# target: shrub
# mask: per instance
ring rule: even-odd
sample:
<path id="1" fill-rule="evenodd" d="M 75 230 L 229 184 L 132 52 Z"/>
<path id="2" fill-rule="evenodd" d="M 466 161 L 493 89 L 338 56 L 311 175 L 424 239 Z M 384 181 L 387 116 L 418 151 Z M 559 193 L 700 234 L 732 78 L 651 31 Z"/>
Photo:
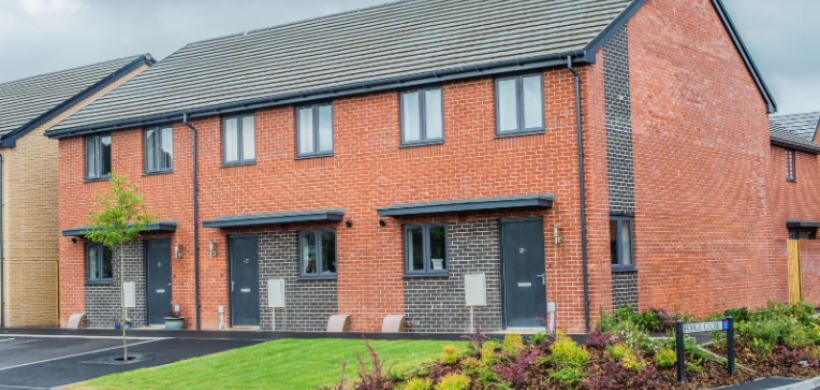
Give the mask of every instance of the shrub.
<path id="1" fill-rule="evenodd" d="M 686 362 L 686 370 L 688 371 L 692 371 L 698 373 L 704 373 L 706 369 L 702 367 L 695 363 L 690 362 Z"/>
<path id="2" fill-rule="evenodd" d="M 756 356 L 759 361 L 764 361 L 770 354 L 774 346 L 774 344 L 762 339 L 754 338 L 751 344 L 749 345 L 752 351 Z"/>
<path id="3" fill-rule="evenodd" d="M 442 360 L 446 363 L 452 365 L 457 363 L 459 358 L 462 354 L 460 350 L 453 344 L 449 344 L 442 347 Z"/>
<path id="4" fill-rule="evenodd" d="M 487 368 L 483 368 L 478 371 L 475 382 L 480 385 L 485 389 L 506 390 L 512 390 L 508 383 L 502 381 L 496 372 Z"/>
<path id="5" fill-rule="evenodd" d="M 497 362 L 498 358 L 496 351 L 498 347 L 497 343 L 493 341 L 489 341 L 484 343 L 480 351 L 480 357 L 482 365 L 488 367 L 493 365 Z"/>
<path id="6" fill-rule="evenodd" d="M 502 352 L 505 354 L 515 356 L 519 351 L 523 346 L 523 340 L 521 335 L 514 333 L 512 333 L 505 336 L 503 340 L 502 347 Z"/>
<path id="7" fill-rule="evenodd" d="M 535 346 L 539 346 L 545 344 L 547 341 L 547 337 L 545 333 L 541 332 L 538 332 L 531 336 L 529 341 Z"/>
<path id="8" fill-rule="evenodd" d="M 378 355 L 368 342 L 363 336 L 365 346 L 367 347 L 371 360 L 371 365 L 369 369 L 357 351 L 356 356 L 359 363 L 359 377 L 361 383 L 358 388 L 364 390 L 381 390 L 391 388 L 390 384 L 391 380 L 390 375 L 393 365 L 389 366 L 385 370 L 384 366 L 385 362 L 381 361 Z"/>
<path id="9" fill-rule="evenodd" d="M 637 354 L 632 351 L 628 351 L 630 352 L 623 356 L 622 364 L 624 367 L 639 371 L 641 371 L 647 368 L 649 364 L 648 360 L 644 359 L 638 354 Z"/>
<path id="10" fill-rule="evenodd" d="M 582 367 L 565 367 L 550 375 L 550 379 L 554 379 L 563 387 L 570 389 L 575 389 L 581 384 L 582 380 L 586 378 L 588 374 Z"/>
<path id="11" fill-rule="evenodd" d="M 613 361 L 622 362 L 625 354 L 632 353 L 629 347 L 625 345 L 621 344 L 616 344 L 611 346 L 607 347 L 607 351 L 610 355 Z"/>
<path id="12" fill-rule="evenodd" d="M 435 390 L 467 390 L 472 380 L 468 376 L 461 374 L 450 374 L 440 379 L 439 383 L 435 386 Z"/>
<path id="13" fill-rule="evenodd" d="M 619 338 L 610 332 L 602 333 L 596 330 L 588 334 L 587 337 L 586 345 L 592 347 L 604 348 L 610 345 L 615 344 L 619 342 Z"/>
<path id="14" fill-rule="evenodd" d="M 580 367 L 585 365 L 590 360 L 590 356 L 587 350 L 576 343 L 570 338 L 562 334 L 551 347 L 552 354 L 547 357 L 542 363 L 551 364 L 562 367 Z"/>
<path id="15" fill-rule="evenodd" d="M 477 358 L 473 357 L 467 357 L 461 361 L 461 366 L 466 374 L 473 374 L 477 372 L 481 367 L 481 362 Z"/>
<path id="16" fill-rule="evenodd" d="M 402 390 L 430 390 L 432 386 L 432 380 L 425 378 L 414 378 L 402 385 L 399 389 Z"/>
<path id="17" fill-rule="evenodd" d="M 661 367 L 667 368 L 675 366 L 677 359 L 676 352 L 670 348 L 662 347 L 658 349 L 655 355 L 655 361 L 658 366 Z"/>
<path id="18" fill-rule="evenodd" d="M 479 353 L 482 349 L 484 341 L 489 338 L 485 333 L 481 332 L 480 328 L 477 324 L 474 330 L 471 335 L 467 335 L 461 336 L 469 341 L 469 349 L 474 353 Z"/>
<path id="19" fill-rule="evenodd" d="M 522 350 L 515 358 L 513 362 L 507 365 L 498 365 L 494 368 L 498 374 L 514 386 L 520 388 L 525 388 L 528 384 L 528 377 L 527 370 L 531 363 L 535 361 L 540 355 L 540 350 Z"/>

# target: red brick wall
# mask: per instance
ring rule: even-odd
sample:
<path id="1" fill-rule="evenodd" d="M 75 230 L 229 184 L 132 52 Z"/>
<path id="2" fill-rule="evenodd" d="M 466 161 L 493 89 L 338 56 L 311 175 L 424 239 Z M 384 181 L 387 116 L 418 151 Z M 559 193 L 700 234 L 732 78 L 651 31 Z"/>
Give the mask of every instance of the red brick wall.
<path id="1" fill-rule="evenodd" d="M 192 121 L 199 131 L 200 220 L 221 216 L 343 207 L 354 225 L 347 229 L 343 223 L 314 226 L 338 228 L 338 266 L 339 312 L 352 314 L 354 330 L 379 330 L 384 315 L 403 313 L 401 224 L 421 219 L 388 220 L 386 228 L 379 227 L 376 209 L 390 204 L 544 193 L 555 193 L 557 200 L 552 210 L 546 212 L 482 213 L 436 216 L 434 221 L 544 215 L 548 299 L 559 303 L 558 325 L 573 331 L 583 330 L 582 282 L 578 214 L 577 166 L 573 78 L 565 68 L 544 72 L 547 134 L 496 140 L 492 77 L 445 83 L 445 145 L 400 148 L 398 93 L 394 91 L 334 100 L 335 157 L 295 160 L 294 107 L 282 107 L 257 111 L 257 153 L 255 166 L 221 168 L 221 121 L 217 116 Z M 113 167 L 141 185 L 150 209 L 164 219 L 180 220 L 175 239 L 183 242 L 185 258 L 174 261 L 174 294 L 189 320 L 193 320 L 192 230 L 191 225 L 190 130 L 175 124 L 175 174 L 142 177 L 142 131 L 138 129 L 113 133 Z M 202 327 L 208 330 L 218 327 L 217 306 L 224 305 L 229 313 L 227 233 L 306 229 L 314 225 L 296 224 L 249 230 L 202 229 L 200 239 Z M 61 140 L 61 228 L 83 225 L 95 195 L 107 187 L 107 183 L 83 183 L 83 160 L 82 139 Z M 62 238 L 63 319 L 82 308 L 83 247 Z M 585 90 L 597 95 L 595 68 L 584 68 Z M 551 227 L 559 223 L 565 243 L 556 247 Z M 603 115 L 589 102 L 585 102 L 590 120 Z M 591 193 L 590 198 L 606 204 L 606 190 Z M 217 244 L 217 256 L 211 258 L 207 249 L 209 241 Z M 603 224 L 592 240 L 603 244 Z M 602 265 L 595 265 L 592 272 L 603 275 Z M 596 297 L 609 287 L 595 287 Z M 606 154 L 591 152 L 590 161 Z M 597 252 L 597 259 L 606 251 L 603 246 Z M 596 149 L 603 150 L 599 139 Z M 605 176 L 596 180 L 605 184 Z"/>
<path id="2" fill-rule="evenodd" d="M 649 0 L 630 21 L 630 55 L 636 200 L 635 235 L 635 254 L 639 272 L 639 300 L 643 308 L 658 306 L 705 315 L 726 307 L 763 305 L 770 299 L 787 300 L 786 265 L 773 246 L 772 207 L 768 196 L 770 154 L 768 120 L 761 96 L 710 1 Z"/>

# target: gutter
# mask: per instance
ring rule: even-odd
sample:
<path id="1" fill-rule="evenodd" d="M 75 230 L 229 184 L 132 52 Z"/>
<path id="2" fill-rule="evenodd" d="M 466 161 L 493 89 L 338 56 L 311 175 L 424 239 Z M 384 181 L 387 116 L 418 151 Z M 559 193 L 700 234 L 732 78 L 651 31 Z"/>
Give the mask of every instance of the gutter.
<path id="1" fill-rule="evenodd" d="M 198 235 L 199 231 L 198 208 L 197 154 L 197 129 L 189 123 L 187 114 L 183 114 L 182 123 L 192 130 L 192 164 L 193 186 L 193 208 L 194 230 L 194 245 L 195 285 L 195 300 L 196 322 L 196 329 L 201 330 L 200 316 L 199 275 L 199 239 Z"/>
<path id="2" fill-rule="evenodd" d="M 573 73 L 575 82 L 576 117 L 577 125 L 577 139 L 579 174 L 580 211 L 581 233 L 582 266 L 583 270 L 583 287 L 584 301 L 585 329 L 587 333 L 590 331 L 590 308 L 588 278 L 587 230 L 586 221 L 585 190 L 585 181 L 584 154 L 582 134 L 581 89 L 581 81 L 579 73 L 573 67 L 571 57 L 567 57 L 567 69 Z"/>
<path id="3" fill-rule="evenodd" d="M 794 149 L 794 150 L 812 154 L 816 155 L 820 155 L 820 145 L 813 147 L 813 146 L 778 138 L 771 137 L 771 145 L 787 148 Z"/>

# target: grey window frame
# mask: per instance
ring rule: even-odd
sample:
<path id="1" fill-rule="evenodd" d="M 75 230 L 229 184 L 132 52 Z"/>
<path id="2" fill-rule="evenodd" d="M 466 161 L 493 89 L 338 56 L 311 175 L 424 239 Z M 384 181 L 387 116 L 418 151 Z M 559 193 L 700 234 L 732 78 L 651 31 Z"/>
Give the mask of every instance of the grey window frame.
<path id="1" fill-rule="evenodd" d="M 295 150 L 297 159 L 309 158 L 330 157 L 334 155 L 335 151 L 335 114 L 332 100 L 308 104 L 298 105 L 294 107 L 295 126 Z M 300 148 L 299 133 L 300 127 L 299 110 L 309 108 L 312 110 L 313 122 L 313 141 L 314 145 L 313 152 L 307 153 L 299 153 Z M 329 106 L 331 111 L 331 149 L 329 152 L 325 151 L 319 152 L 319 108 L 324 106 Z"/>
<path id="2" fill-rule="evenodd" d="M 111 133 L 103 133 L 101 134 L 95 134 L 84 137 L 83 146 L 83 151 L 85 155 L 84 173 L 85 173 L 86 180 L 90 181 L 105 180 L 109 180 L 111 172 L 102 173 L 102 144 L 101 139 L 104 137 L 108 137 L 113 149 L 113 142 Z M 88 176 L 88 152 L 87 143 L 89 138 L 95 139 L 95 152 L 96 174 L 92 176 Z M 109 166 L 113 169 L 112 161 L 113 159 L 113 151 L 111 151 L 109 158 Z"/>
<path id="3" fill-rule="evenodd" d="M 298 235 L 298 240 L 297 244 L 298 248 L 298 259 L 299 275 L 300 279 L 336 279 L 338 271 L 338 237 L 336 229 L 320 229 L 316 230 L 310 230 L 300 231 Z M 322 255 L 321 234 L 333 233 L 334 237 L 334 249 L 336 261 L 336 266 L 337 272 L 329 273 L 322 273 Z M 303 257 L 302 241 L 303 237 L 309 235 L 316 235 L 315 245 L 316 257 L 317 261 L 315 274 L 306 274 L 302 265 Z"/>
<path id="4" fill-rule="evenodd" d="M 403 234 L 404 260 L 405 277 L 449 276 L 450 259 L 449 252 L 449 230 L 447 224 L 443 223 L 427 223 L 425 224 L 408 224 L 404 225 L 402 230 Z M 443 270 L 432 270 L 430 243 L 430 235 L 429 230 L 434 227 L 439 227 L 444 228 L 445 245 L 444 252 L 444 263 L 445 265 Z M 423 255 L 424 269 L 420 271 L 414 271 L 410 270 L 410 264 L 408 238 L 408 231 L 411 229 L 418 229 L 422 229 L 423 249 Z"/>
<path id="5" fill-rule="evenodd" d="M 617 221 L 616 232 L 617 235 L 616 240 L 616 245 L 618 245 L 616 257 L 618 260 L 618 264 L 612 264 L 613 271 L 631 271 L 636 269 L 634 251 L 634 218 L 630 216 L 610 216 L 610 221 Z M 621 234 L 621 225 L 623 221 L 629 221 L 629 233 L 630 237 L 629 242 L 630 246 L 629 250 L 630 254 L 631 264 L 625 265 L 621 263 L 621 258 L 620 253 L 625 249 L 620 247 L 622 240 L 619 239 Z"/>
<path id="6" fill-rule="evenodd" d="M 172 153 L 170 166 L 164 168 L 161 166 L 162 160 L 161 155 L 162 145 L 161 147 L 162 137 L 161 133 L 165 129 L 170 129 L 171 133 L 172 151 L 173 149 L 173 126 L 169 125 L 157 126 L 145 128 L 143 133 L 144 151 L 144 173 L 148 174 L 173 173 L 173 163 L 174 159 L 173 152 Z M 153 170 L 149 170 L 148 165 L 148 151 L 150 147 L 154 148 L 156 168 Z M 148 145 L 148 131 L 153 130 L 159 135 L 155 139 L 155 145 Z"/>
<path id="7" fill-rule="evenodd" d="M 252 165 L 256 163 L 256 159 L 255 157 L 258 153 L 257 141 L 256 133 L 257 121 L 255 116 L 255 112 L 224 116 L 222 119 L 222 163 L 224 167 L 233 166 Z M 237 160 L 233 161 L 227 161 L 227 156 L 226 149 L 227 145 L 226 138 L 226 122 L 230 119 L 237 119 Z M 249 116 L 254 117 L 254 159 L 244 159 L 244 141 L 243 139 L 244 133 L 243 125 L 244 121 L 242 119 Z"/>
<path id="8" fill-rule="evenodd" d="M 111 250 L 111 266 L 112 278 L 103 278 L 104 258 L 105 248 L 102 243 L 88 242 L 85 247 L 86 273 L 86 284 L 113 284 L 114 262 L 114 254 Z M 95 279 L 90 278 L 90 249 L 93 247 L 98 247 L 101 258 L 98 264 L 98 270 L 100 277 Z"/>
<path id="9" fill-rule="evenodd" d="M 521 135 L 540 134 L 545 132 L 546 128 L 546 122 L 544 104 L 544 84 L 543 73 L 526 73 L 517 75 L 498 77 L 494 79 L 494 99 L 496 132 L 496 136 L 500 137 Z M 541 101 L 541 108 L 540 112 L 542 121 L 542 126 L 533 128 L 525 128 L 524 106 L 523 93 L 523 79 L 536 76 L 539 77 L 541 88 L 539 88 Z M 517 104 L 516 105 L 516 110 L 517 130 L 502 131 L 500 109 L 499 83 L 502 81 L 515 79 Z"/>
<path id="10" fill-rule="evenodd" d="M 400 146 L 421 146 L 426 145 L 441 144 L 445 142 L 445 131 L 444 99 L 443 86 L 439 85 L 434 85 L 421 88 L 414 88 L 401 91 L 399 99 L 400 119 Z M 431 139 L 427 137 L 426 119 L 427 113 L 426 91 L 437 89 L 441 91 L 441 103 L 440 101 L 442 116 L 442 137 Z M 421 137 L 419 141 L 405 141 L 405 120 L 406 113 L 404 107 L 404 95 L 419 92 L 419 112 L 420 116 L 419 120 Z"/>
<path id="11" fill-rule="evenodd" d="M 787 181 L 796 182 L 796 151 L 793 149 L 786 149 L 787 173 Z"/>

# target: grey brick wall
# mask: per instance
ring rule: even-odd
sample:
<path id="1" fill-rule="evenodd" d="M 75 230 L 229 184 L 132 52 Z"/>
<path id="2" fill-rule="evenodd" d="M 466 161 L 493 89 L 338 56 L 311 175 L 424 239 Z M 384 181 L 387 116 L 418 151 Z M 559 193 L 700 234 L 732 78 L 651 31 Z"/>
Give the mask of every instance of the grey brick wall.
<path id="1" fill-rule="evenodd" d="M 620 215 L 634 215 L 635 208 L 634 191 L 632 135 L 631 105 L 627 24 L 619 30 L 603 48 L 604 80 L 608 181 L 610 213 Z"/>
<path id="2" fill-rule="evenodd" d="M 120 266 L 119 251 L 115 251 L 113 263 L 113 277 L 114 283 L 110 285 L 86 285 L 85 292 L 85 309 L 89 322 L 89 327 L 102 328 L 113 328 L 115 318 L 121 318 Z M 129 317 L 135 327 L 146 326 L 146 284 L 144 250 L 144 240 L 135 240 L 124 244 L 123 250 L 125 265 L 125 281 L 131 281 L 136 282 L 136 308 L 129 308 Z"/>
<path id="3" fill-rule="evenodd" d="M 285 279 L 286 308 L 276 308 L 276 330 L 301 331 L 326 331 L 328 317 L 338 313 L 337 284 L 336 280 L 299 280 L 298 247 L 298 232 L 266 232 L 259 235 L 260 309 L 260 325 L 263 330 L 272 330 L 272 309 L 268 307 L 268 292 L 267 283 L 268 279 Z"/>
<path id="4" fill-rule="evenodd" d="M 427 278 L 409 278 L 404 280 L 404 290 L 405 312 L 408 318 L 409 330 L 415 332 L 470 332 L 469 310 L 464 303 L 464 275 L 482 273 L 486 275 L 488 307 L 475 308 L 476 323 L 484 330 L 497 330 L 502 328 L 500 265 L 500 229 L 498 220 L 476 220 L 463 223 L 448 223 L 448 235 L 449 277 Z"/>
<path id="5" fill-rule="evenodd" d="M 637 271 L 632 271 L 630 272 L 616 272 L 612 274 L 612 280 L 613 292 L 612 290 L 613 305 L 616 307 L 622 304 L 629 304 L 632 308 L 637 309 L 638 307 L 638 294 Z"/>

